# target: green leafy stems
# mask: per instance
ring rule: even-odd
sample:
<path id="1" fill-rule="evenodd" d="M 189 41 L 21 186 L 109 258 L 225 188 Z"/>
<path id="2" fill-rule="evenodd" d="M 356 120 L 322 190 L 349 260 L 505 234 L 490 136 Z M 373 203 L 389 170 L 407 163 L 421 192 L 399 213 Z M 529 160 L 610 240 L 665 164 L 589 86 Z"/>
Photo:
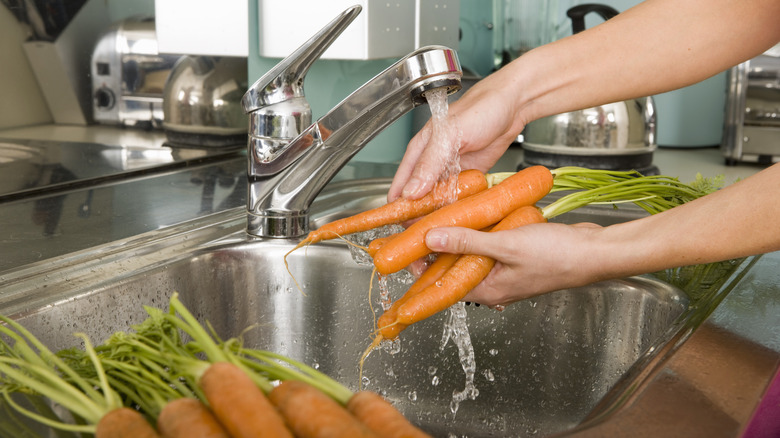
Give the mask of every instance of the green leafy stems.
<path id="1" fill-rule="evenodd" d="M 718 189 L 723 185 L 723 177 L 705 178 L 699 174 L 693 183 L 681 183 L 678 178 L 661 175 L 646 176 L 636 171 L 619 171 L 592 169 L 573 166 L 568 166 L 550 170 L 554 178 L 551 193 L 562 192 L 572 192 L 564 195 L 542 209 L 543 216 L 549 219 L 587 205 L 633 203 L 653 215 L 698 198 Z M 497 184 L 514 172 L 488 174 L 488 182 L 491 186 Z"/>
<path id="2" fill-rule="evenodd" d="M 20 324 L 11 319 L 1 315 L 0 335 L 0 390 L 8 406 L 23 415 L 47 426 L 64 431 L 94 433 L 99 419 L 112 410 L 124 406 L 138 409 L 152 422 L 168 402 L 181 397 L 197 398 L 208 404 L 198 386 L 199 377 L 214 362 L 227 361 L 241 367 L 264 392 L 271 392 L 275 381 L 300 380 L 316 387 L 340 403 L 345 405 L 353 394 L 350 390 L 318 370 L 277 353 L 244 347 L 239 337 L 221 341 L 210 326 L 204 328 L 174 293 L 170 300 L 168 312 L 152 307 L 145 307 L 148 317 L 140 324 L 132 326 L 133 332 L 116 332 L 100 345 L 93 347 L 85 334 L 75 334 L 84 342 L 84 348 L 73 347 L 54 353 Z M 52 415 L 43 415 L 24 408 L 12 398 L 15 393 L 44 397 L 68 409 L 78 421 L 73 424 Z"/>

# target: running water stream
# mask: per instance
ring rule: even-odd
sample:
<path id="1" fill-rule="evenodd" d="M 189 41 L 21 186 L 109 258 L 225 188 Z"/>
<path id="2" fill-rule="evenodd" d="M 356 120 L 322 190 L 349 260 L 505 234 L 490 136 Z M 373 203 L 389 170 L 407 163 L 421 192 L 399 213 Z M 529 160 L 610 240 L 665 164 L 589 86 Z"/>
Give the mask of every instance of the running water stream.
<path id="1" fill-rule="evenodd" d="M 457 177 L 460 172 L 459 152 L 460 146 L 459 136 L 457 130 L 452 124 L 448 116 L 449 110 L 446 89 L 437 89 L 425 93 L 431 112 L 430 130 L 427 144 L 418 163 L 418 166 L 425 166 L 422 173 L 425 178 L 437 178 L 433 189 L 438 202 L 443 205 L 455 202 L 457 198 Z"/>
<path id="2" fill-rule="evenodd" d="M 425 94 L 431 110 L 431 135 L 422 161 L 426 163 L 441 163 L 440 178 L 434 190 L 444 187 L 439 195 L 444 204 L 451 203 L 457 200 L 457 176 L 460 172 L 459 154 L 460 140 L 457 129 L 448 117 L 448 104 L 446 90 L 438 89 Z M 473 347 L 468 329 L 465 305 L 461 302 L 448 309 L 440 349 L 444 349 L 450 341 L 455 345 L 461 365 L 465 374 L 465 388 L 461 391 L 454 391 L 450 409 L 454 416 L 457 413 L 460 403 L 468 398 L 473 400 L 479 393 L 474 382 L 476 367 Z"/>
<path id="3" fill-rule="evenodd" d="M 431 113 L 431 123 L 427 145 L 420 163 L 429 166 L 423 173 L 432 178 L 438 177 L 433 190 L 438 203 L 442 206 L 457 201 L 457 177 L 460 172 L 459 154 L 460 140 L 457 130 L 448 118 L 448 104 L 446 90 L 434 90 L 426 93 Z M 462 401 L 469 399 L 474 400 L 479 393 L 475 383 L 476 364 L 473 347 L 467 325 L 466 307 L 462 302 L 450 307 L 444 326 L 440 347 L 442 352 L 451 341 L 456 346 L 459 362 L 465 374 L 464 390 L 453 392 L 450 410 L 455 416 Z M 410 275 L 404 271 L 399 275 L 380 276 L 374 286 L 378 289 L 379 303 L 383 310 L 387 310 L 391 304 L 389 290 L 391 286 L 388 282 L 399 281 L 407 284 L 406 289 L 413 280 Z M 358 234 L 350 239 L 358 245 L 367 246 L 370 241 L 399 231 L 399 226 L 393 226 Z M 399 340 L 383 342 L 382 348 L 391 355 L 400 352 Z M 361 250 L 353 250 L 353 257 L 360 263 L 371 264 L 370 258 Z"/>

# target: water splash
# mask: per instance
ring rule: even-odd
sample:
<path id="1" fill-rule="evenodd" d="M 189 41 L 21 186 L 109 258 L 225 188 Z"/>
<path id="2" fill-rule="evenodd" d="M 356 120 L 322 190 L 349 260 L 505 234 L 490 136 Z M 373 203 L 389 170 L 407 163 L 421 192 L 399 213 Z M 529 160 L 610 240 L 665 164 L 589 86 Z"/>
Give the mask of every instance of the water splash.
<path id="1" fill-rule="evenodd" d="M 448 311 L 448 316 L 445 325 L 442 340 L 439 348 L 443 350 L 451 340 L 457 348 L 460 362 L 465 374 L 465 385 L 463 391 L 454 391 L 450 409 L 454 416 L 457 412 L 461 402 L 467 399 L 475 400 L 479 393 L 474 381 L 476 372 L 476 364 L 473 346 L 468 329 L 465 303 L 461 302 L 452 306 Z"/>
<path id="2" fill-rule="evenodd" d="M 354 233 L 343 237 L 355 245 L 348 245 L 352 258 L 359 266 L 369 266 L 373 265 L 373 259 L 360 247 L 367 247 L 374 239 L 391 235 L 404 230 L 400 225 L 388 225 L 362 232 Z"/>

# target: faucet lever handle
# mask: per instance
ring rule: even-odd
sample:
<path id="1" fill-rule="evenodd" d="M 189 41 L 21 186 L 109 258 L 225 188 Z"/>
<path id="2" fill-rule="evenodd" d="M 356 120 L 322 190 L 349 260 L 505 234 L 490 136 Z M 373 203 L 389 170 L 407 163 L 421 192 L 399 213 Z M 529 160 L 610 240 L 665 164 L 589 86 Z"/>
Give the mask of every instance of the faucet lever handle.
<path id="1" fill-rule="evenodd" d="M 247 113 L 254 112 L 262 107 L 296 98 L 304 98 L 303 84 L 304 78 L 311 65 L 317 60 L 356 17 L 362 10 L 362 6 L 356 5 L 346 10 L 324 27 L 295 51 L 256 81 L 248 90 L 242 98 L 243 109 Z"/>

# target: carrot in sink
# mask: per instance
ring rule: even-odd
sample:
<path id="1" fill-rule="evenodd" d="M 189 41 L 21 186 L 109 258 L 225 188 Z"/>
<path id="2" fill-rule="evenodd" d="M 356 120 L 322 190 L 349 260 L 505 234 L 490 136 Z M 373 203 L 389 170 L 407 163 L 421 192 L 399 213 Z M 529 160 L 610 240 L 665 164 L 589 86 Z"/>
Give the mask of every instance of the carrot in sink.
<path id="1" fill-rule="evenodd" d="M 155 438 L 160 436 L 143 416 L 141 413 L 133 409 L 125 407 L 121 407 L 110 411 L 101 418 L 97 425 L 95 435 L 96 438 L 120 438 L 124 437 L 131 438 Z"/>
<path id="2" fill-rule="evenodd" d="M 382 246 L 374 255 L 374 265 L 380 274 L 387 275 L 403 269 L 411 263 L 431 253 L 424 241 L 426 233 L 434 228 L 446 226 L 461 226 L 476 229 L 480 229 L 497 223 L 512 211 L 524 205 L 533 205 L 549 193 L 553 186 L 553 174 L 544 166 L 532 166 L 516 173 L 491 188 L 443 207 L 429 214 L 413 224 L 399 235 Z"/>
<path id="3" fill-rule="evenodd" d="M 335 436 L 363 437 L 386 436 L 376 434 L 360 419 L 351 414 L 346 407 L 354 395 L 351 391 L 319 371 L 279 354 L 261 350 L 245 349 L 235 339 L 217 344 L 178 299 L 175 293 L 170 302 L 172 314 L 165 318 L 189 334 L 195 340 L 190 343 L 190 352 L 201 350 L 213 362 L 198 380 L 211 408 L 232 437 L 265 436 L 289 436 L 292 432 L 297 437 L 322 437 Z M 235 417 L 235 422 L 254 423 L 259 414 L 254 411 L 266 411 L 254 401 L 244 396 L 254 388 L 261 388 L 266 394 L 271 409 L 284 419 L 284 425 L 290 432 L 272 431 L 270 425 L 259 422 L 265 429 L 262 434 L 249 430 L 241 431 L 230 426 L 226 416 Z M 246 372 L 255 382 L 245 382 L 238 371 Z M 281 380 L 278 385 L 271 387 L 268 380 Z M 220 406 L 230 407 L 233 412 L 221 412 Z M 417 429 L 410 422 L 405 430 Z M 184 364 L 189 360 L 183 356 L 180 363 Z M 220 401 L 223 397 L 232 399 L 226 402 Z M 395 410 L 389 404 L 386 408 Z M 175 317 L 177 312 L 182 318 Z M 396 424 L 403 423 L 397 419 Z"/>
<path id="4" fill-rule="evenodd" d="M 444 201 L 436 189 L 418 200 L 409 200 L 401 198 L 374 209 L 363 212 L 350 217 L 330 222 L 315 230 L 310 232 L 306 238 L 296 246 L 296 249 L 308 244 L 313 244 L 324 240 L 342 237 L 348 234 L 365 231 L 387 225 L 397 224 L 426 215 L 442 205 Z M 457 198 L 461 199 L 482 191 L 487 188 L 487 181 L 484 173 L 477 170 L 465 170 L 458 175 L 457 192 Z"/>
<path id="5" fill-rule="evenodd" d="M 430 435 L 419 429 L 411 423 L 391 404 L 380 395 L 370 391 L 359 391 L 352 396 L 347 404 L 347 410 L 350 412 L 381 438 L 430 438 Z"/>
<path id="6" fill-rule="evenodd" d="M 269 395 L 270 399 L 283 415 L 296 437 L 303 438 L 351 437 L 360 438 L 378 437 L 369 428 L 348 412 L 346 408 L 314 387 L 301 381 L 291 380 L 286 380 L 274 388 Z"/>
<path id="7" fill-rule="evenodd" d="M 184 397 L 169 402 L 162 410 L 157 419 L 157 428 L 163 438 L 230 438 L 230 436 L 207 406 L 197 399 Z"/>
<path id="8" fill-rule="evenodd" d="M 347 411 L 377 436 L 381 438 L 425 438 L 430 436 L 410 422 L 389 402 L 380 396 L 369 391 L 359 391 L 354 393 L 322 372 L 300 362 L 273 352 L 253 349 L 240 348 L 235 352 L 246 361 L 247 366 L 261 370 L 268 374 L 268 378 L 280 380 L 284 382 L 272 391 L 270 397 L 285 415 L 289 415 L 288 422 L 297 433 L 307 437 L 306 430 L 321 429 L 342 430 L 340 436 L 355 436 L 351 433 L 345 433 L 339 424 L 334 424 L 324 416 L 325 412 L 332 411 L 335 418 L 345 418 L 345 422 L 350 423 L 354 420 L 344 416 Z M 310 398 L 325 405 L 318 413 L 307 413 L 299 408 L 307 405 Z M 313 392 L 320 392 L 337 403 L 338 409 L 332 403 L 321 401 L 322 395 L 317 395 Z M 355 434 L 365 434 L 364 427 L 357 427 L 353 425 L 347 426 L 356 430 Z M 303 382 L 303 385 L 294 382 Z M 320 425 L 315 424 L 322 421 Z"/>
<path id="9" fill-rule="evenodd" d="M 120 396 L 111 387 L 90 342 L 86 335 L 78 334 L 83 340 L 89 355 L 89 359 L 95 366 L 98 382 L 83 377 L 64 361 L 49 350 L 31 333 L 16 322 L 4 316 L 0 316 L 3 323 L 0 327 L 0 333 L 14 341 L 13 346 L 7 344 L 5 340 L 0 340 L 3 354 L 0 358 L 0 373 L 5 381 L 3 396 L 8 404 L 22 414 L 53 428 L 74 432 L 93 433 L 98 438 L 121 438 L 126 437 L 153 438 L 160 437 L 143 415 L 136 411 L 123 406 Z M 70 424 L 37 414 L 19 405 L 10 397 L 9 389 L 12 385 L 47 398 L 61 405 L 83 419 L 84 424 Z"/>
<path id="10" fill-rule="evenodd" d="M 171 314 L 166 315 L 168 320 L 189 335 L 208 358 L 208 362 L 197 361 L 182 355 L 175 358 L 182 368 L 189 368 L 189 374 L 194 377 L 211 409 L 219 421 L 233 438 L 289 437 L 293 436 L 287 427 L 283 418 L 271 403 L 266 394 L 270 393 L 272 387 L 269 381 L 256 373 L 251 373 L 217 344 L 178 298 L 175 292 L 170 300 Z M 181 318 L 175 316 L 177 312 Z"/>

